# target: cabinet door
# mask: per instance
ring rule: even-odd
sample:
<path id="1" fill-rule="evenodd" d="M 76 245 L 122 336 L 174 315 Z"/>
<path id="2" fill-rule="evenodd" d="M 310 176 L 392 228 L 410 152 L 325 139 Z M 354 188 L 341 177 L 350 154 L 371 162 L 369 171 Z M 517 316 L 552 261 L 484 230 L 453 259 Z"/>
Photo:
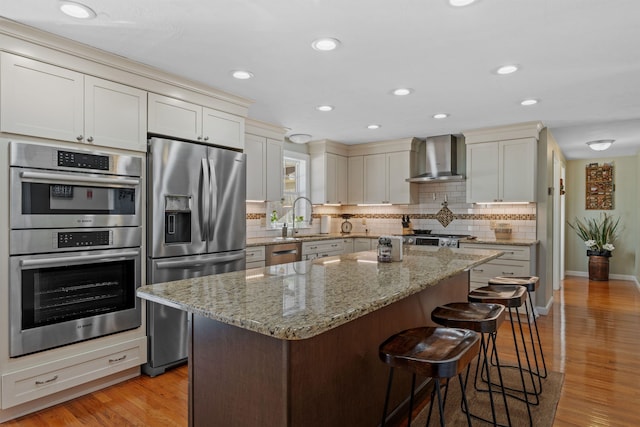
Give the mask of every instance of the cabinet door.
<path id="1" fill-rule="evenodd" d="M 240 149 L 244 149 L 244 118 L 230 114 L 204 107 L 202 118 L 202 133 L 198 139 L 203 141 L 209 143 L 231 148 Z"/>
<path id="2" fill-rule="evenodd" d="M 347 157 L 342 156 L 338 155 L 336 158 L 336 199 L 337 203 L 344 204 L 348 203 L 348 164 Z"/>
<path id="3" fill-rule="evenodd" d="M 278 201 L 282 199 L 283 195 L 283 142 L 275 139 L 267 138 L 266 141 L 266 151 L 265 174 L 264 182 L 266 180 L 266 201 Z"/>
<path id="4" fill-rule="evenodd" d="M 499 201 L 498 187 L 499 167 L 499 142 L 471 144 L 467 145 L 467 203 L 482 202 L 490 202 Z"/>
<path id="5" fill-rule="evenodd" d="M 501 177 L 499 183 L 500 186 L 499 191 L 501 201 L 508 202 L 535 202 L 536 198 L 535 194 L 536 184 L 535 180 L 536 174 L 536 140 L 532 138 L 501 141 L 500 146 Z"/>
<path id="6" fill-rule="evenodd" d="M 388 203 L 387 197 L 386 158 L 386 154 L 375 154 L 373 155 L 365 155 L 363 161 L 364 159 L 364 203 L 376 204 L 383 203 Z"/>
<path id="7" fill-rule="evenodd" d="M 406 181 L 412 169 L 410 153 L 408 152 L 387 153 L 386 165 L 387 177 L 388 182 L 387 187 L 387 202 L 397 204 L 410 204 L 416 202 L 412 199 L 411 188 L 411 184 Z"/>
<path id="8" fill-rule="evenodd" d="M 364 203 L 364 160 L 363 156 L 354 156 L 348 158 L 348 195 L 347 199 L 349 204 L 359 204 Z"/>
<path id="9" fill-rule="evenodd" d="M 253 135 L 247 134 L 245 138 L 246 170 L 247 179 L 246 188 L 246 200 L 262 201 L 266 200 L 266 179 L 265 181 L 266 138 Z"/>
<path id="10" fill-rule="evenodd" d="M 93 144 L 118 148 L 142 151 L 146 151 L 147 117 L 147 93 L 141 90 L 109 81 L 89 76 L 85 76 L 85 141 Z"/>
<path id="11" fill-rule="evenodd" d="M 148 128 L 149 132 L 171 137 L 177 137 L 192 140 L 197 140 L 201 137 L 202 123 L 202 107 L 198 105 L 168 97 L 150 93 L 148 103 L 149 114 L 148 117 Z"/>
<path id="12" fill-rule="evenodd" d="M 338 156 L 330 153 L 326 153 L 325 156 L 325 199 L 324 203 L 339 203 L 338 200 L 337 188 L 338 184 L 338 179 L 337 175 L 338 171 Z"/>
<path id="13" fill-rule="evenodd" d="M 84 79 L 82 74 L 62 68 L 3 52 L 0 59 L 1 66 L 0 75 L 0 131 L 68 141 L 76 141 L 82 138 L 84 132 L 83 117 L 83 105 Z"/>
<path id="14" fill-rule="evenodd" d="M 368 251 L 372 249 L 372 239 L 366 238 L 354 238 L 354 252 Z"/>
<path id="15" fill-rule="evenodd" d="M 353 253 L 354 251 L 354 242 L 352 238 L 344 238 L 343 240 L 344 252 L 342 253 L 346 254 Z"/>

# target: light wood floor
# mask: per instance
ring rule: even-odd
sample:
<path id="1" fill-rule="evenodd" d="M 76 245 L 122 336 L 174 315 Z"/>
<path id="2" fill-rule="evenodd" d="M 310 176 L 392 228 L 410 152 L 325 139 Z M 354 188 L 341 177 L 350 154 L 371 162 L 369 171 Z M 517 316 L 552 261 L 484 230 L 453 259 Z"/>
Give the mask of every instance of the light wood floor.
<path id="1" fill-rule="evenodd" d="M 554 425 L 558 427 L 571 426 L 603 427 L 608 426 L 640 426 L 640 307 L 640 291 L 632 281 L 589 282 L 586 278 L 567 277 L 561 290 L 554 293 L 555 304 L 551 313 L 538 319 L 547 365 L 550 370 L 564 372 L 565 377 Z M 187 422 L 187 369 L 184 365 L 154 379 L 144 376 L 4 424 L 3 427 L 56 426 L 185 426 Z M 501 331 L 499 336 L 508 336 L 510 330 Z M 501 352 L 509 346 L 499 344 Z M 506 351 L 503 360 L 507 360 L 509 355 Z"/>

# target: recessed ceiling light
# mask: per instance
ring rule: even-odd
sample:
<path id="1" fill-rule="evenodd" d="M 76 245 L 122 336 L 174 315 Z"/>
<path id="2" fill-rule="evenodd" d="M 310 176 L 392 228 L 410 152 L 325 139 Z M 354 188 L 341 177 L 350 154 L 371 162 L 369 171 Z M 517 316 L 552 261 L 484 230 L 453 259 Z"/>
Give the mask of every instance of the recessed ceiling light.
<path id="1" fill-rule="evenodd" d="M 393 90 L 393 92 L 392 93 L 397 96 L 405 96 L 410 94 L 411 92 L 412 94 L 412 89 L 408 88 L 400 88 Z"/>
<path id="2" fill-rule="evenodd" d="M 232 76 L 237 79 L 243 80 L 252 78 L 254 76 L 251 72 L 244 70 L 236 70 L 232 72 Z"/>
<path id="3" fill-rule="evenodd" d="M 518 71 L 519 67 L 518 66 L 513 64 L 508 64 L 510 65 L 505 65 L 500 67 L 496 70 L 497 74 L 504 75 L 510 74 L 515 72 Z"/>
<path id="4" fill-rule="evenodd" d="M 367 126 L 367 128 L 373 130 L 378 129 L 382 126 L 381 125 L 375 124 L 371 124 Z"/>
<path id="5" fill-rule="evenodd" d="M 315 108 L 318 110 L 324 112 L 328 112 L 333 110 L 334 108 L 333 106 L 329 105 L 320 105 Z"/>
<path id="6" fill-rule="evenodd" d="M 333 38 L 320 38 L 313 41 L 311 45 L 315 50 L 322 51 L 331 51 L 336 49 L 340 44 L 340 40 Z"/>
<path id="7" fill-rule="evenodd" d="M 450 5 L 457 7 L 460 7 L 469 5 L 475 2 L 475 0 L 449 0 Z"/>
<path id="8" fill-rule="evenodd" d="M 312 136 L 308 134 L 293 134 L 288 137 L 290 141 L 294 143 L 301 144 L 309 142 L 311 140 Z"/>
<path id="9" fill-rule="evenodd" d="M 438 114 L 434 114 L 433 117 L 435 119 L 443 119 L 449 117 L 449 114 L 447 113 L 436 113 Z"/>
<path id="10" fill-rule="evenodd" d="M 589 147 L 590 148 L 595 151 L 603 151 L 607 149 L 613 144 L 614 140 L 613 139 L 610 139 L 606 140 L 600 140 L 590 141 L 586 143 Z"/>
<path id="11" fill-rule="evenodd" d="M 536 99 L 526 99 L 522 101 L 521 100 L 521 105 L 525 106 L 529 106 L 537 104 L 539 101 Z"/>
<path id="12" fill-rule="evenodd" d="M 62 12 L 68 16 L 79 19 L 92 19 L 96 17 L 96 13 L 90 8 L 80 3 L 69 1 L 61 1 L 59 7 Z"/>

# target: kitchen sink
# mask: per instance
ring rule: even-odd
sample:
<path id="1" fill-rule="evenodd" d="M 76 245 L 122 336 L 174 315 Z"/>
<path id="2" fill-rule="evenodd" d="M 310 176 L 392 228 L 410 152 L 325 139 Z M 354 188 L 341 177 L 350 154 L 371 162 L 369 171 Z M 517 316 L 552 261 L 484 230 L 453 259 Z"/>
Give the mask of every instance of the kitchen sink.
<path id="1" fill-rule="evenodd" d="M 277 241 L 295 241 L 299 239 L 296 237 L 276 237 L 272 240 Z"/>

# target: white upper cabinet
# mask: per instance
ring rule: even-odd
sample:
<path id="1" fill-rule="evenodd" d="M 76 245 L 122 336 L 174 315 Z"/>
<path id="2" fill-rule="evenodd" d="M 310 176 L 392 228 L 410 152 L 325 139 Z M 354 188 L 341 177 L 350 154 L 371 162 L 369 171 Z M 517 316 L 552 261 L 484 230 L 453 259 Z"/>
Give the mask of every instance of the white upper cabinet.
<path id="1" fill-rule="evenodd" d="M 518 139 L 470 144 L 467 145 L 467 202 L 471 203 L 486 202 L 536 202 L 536 181 L 535 177 L 537 144 L 535 137 Z"/>
<path id="2" fill-rule="evenodd" d="M 369 204 L 391 203 L 392 204 L 412 204 L 417 203 L 418 199 L 415 184 L 406 183 L 406 179 L 412 176 L 415 172 L 415 158 L 411 151 L 396 152 L 366 155 L 364 157 L 364 203 Z"/>
<path id="3" fill-rule="evenodd" d="M 283 180 L 282 174 L 283 170 L 283 142 L 275 139 L 250 134 L 246 134 L 245 139 L 245 153 L 247 157 L 247 192 L 246 196 L 247 200 L 260 201 L 276 201 L 281 200 L 283 192 L 282 186 Z"/>
<path id="4" fill-rule="evenodd" d="M 146 151 L 146 92 L 135 88 L 85 75 L 74 71 L 3 52 L 0 59 L 1 64 L 0 85 L 0 131 L 66 141 L 83 142 L 104 146 L 134 150 Z"/>
<path id="5" fill-rule="evenodd" d="M 244 118 L 188 102 L 156 94 L 149 93 L 149 111 L 148 126 L 149 132 L 167 136 L 199 141 L 231 148 L 244 149 Z"/>
<path id="6" fill-rule="evenodd" d="M 85 140 L 90 143 L 124 149 L 133 149 L 146 152 L 147 126 L 147 95 L 145 91 L 109 81 L 85 75 Z"/>
<path id="7" fill-rule="evenodd" d="M 348 158 L 348 194 L 347 196 L 348 204 L 360 204 L 364 203 L 364 155 L 356 155 Z"/>
<path id="8" fill-rule="evenodd" d="M 332 151 L 341 151 L 346 153 L 346 149 L 334 143 L 330 143 L 325 141 L 310 143 L 311 183 L 311 199 L 313 204 L 346 204 L 348 201 L 348 160 L 346 156 Z"/>

